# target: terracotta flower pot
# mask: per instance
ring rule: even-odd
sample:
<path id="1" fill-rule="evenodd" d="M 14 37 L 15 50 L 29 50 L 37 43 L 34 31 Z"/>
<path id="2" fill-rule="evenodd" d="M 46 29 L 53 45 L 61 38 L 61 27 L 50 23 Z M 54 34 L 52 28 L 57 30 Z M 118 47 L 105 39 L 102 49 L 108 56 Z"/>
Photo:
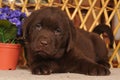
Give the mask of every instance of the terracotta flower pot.
<path id="1" fill-rule="evenodd" d="M 21 45 L 19 44 L 12 44 L 4 43 L 0 43 L 0 70 L 15 70 L 16 68 L 19 57 L 19 55 L 21 51 Z"/>

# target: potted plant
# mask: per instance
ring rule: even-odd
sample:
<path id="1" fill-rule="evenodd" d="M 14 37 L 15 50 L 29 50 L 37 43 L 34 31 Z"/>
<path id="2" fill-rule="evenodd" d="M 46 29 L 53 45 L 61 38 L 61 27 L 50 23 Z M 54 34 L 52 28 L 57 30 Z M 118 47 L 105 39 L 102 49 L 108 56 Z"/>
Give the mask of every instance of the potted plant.
<path id="1" fill-rule="evenodd" d="M 17 64 L 19 57 L 19 55 L 21 51 L 21 45 L 19 43 L 19 37 L 21 37 L 22 33 L 21 35 L 22 30 L 21 27 L 23 18 L 25 18 L 26 17 L 24 13 L 22 13 L 18 10 L 12 10 L 8 7 L 4 7 L 6 8 L 0 8 L 0 70 L 12 70 L 16 69 Z"/>

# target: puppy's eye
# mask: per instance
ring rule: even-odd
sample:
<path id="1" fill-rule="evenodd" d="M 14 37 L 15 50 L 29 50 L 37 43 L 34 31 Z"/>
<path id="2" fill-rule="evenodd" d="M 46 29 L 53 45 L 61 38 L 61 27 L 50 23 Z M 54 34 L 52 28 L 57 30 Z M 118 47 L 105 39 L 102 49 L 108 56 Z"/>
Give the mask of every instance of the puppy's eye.
<path id="1" fill-rule="evenodd" d="M 37 30 L 41 30 L 42 28 L 41 24 L 39 23 L 35 25 Z"/>
<path id="2" fill-rule="evenodd" d="M 59 28 L 58 27 L 55 31 L 55 35 L 57 35 L 61 34 L 62 30 Z"/>

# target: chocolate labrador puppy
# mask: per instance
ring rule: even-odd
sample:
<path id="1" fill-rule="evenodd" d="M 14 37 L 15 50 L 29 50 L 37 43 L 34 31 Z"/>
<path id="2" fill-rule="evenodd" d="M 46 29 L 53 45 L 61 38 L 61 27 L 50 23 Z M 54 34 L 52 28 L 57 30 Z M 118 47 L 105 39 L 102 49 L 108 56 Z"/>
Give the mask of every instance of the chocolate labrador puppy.
<path id="1" fill-rule="evenodd" d="M 109 75 L 110 73 L 110 69 L 109 71 L 110 66 L 108 62 L 108 51 L 104 42 L 99 36 L 98 34 L 94 33 L 91 32 L 91 33 L 78 28 L 75 28 L 72 22 L 68 17 L 65 12 L 58 8 L 54 7 L 44 7 L 46 8 L 42 8 L 31 13 L 31 15 L 26 19 L 24 24 L 23 27 L 23 33 L 25 40 L 26 44 L 25 45 L 28 61 L 29 67 L 33 75 L 34 74 L 40 75 L 45 75 L 53 73 L 64 73 L 68 72 L 73 73 L 77 73 L 89 75 Z"/>

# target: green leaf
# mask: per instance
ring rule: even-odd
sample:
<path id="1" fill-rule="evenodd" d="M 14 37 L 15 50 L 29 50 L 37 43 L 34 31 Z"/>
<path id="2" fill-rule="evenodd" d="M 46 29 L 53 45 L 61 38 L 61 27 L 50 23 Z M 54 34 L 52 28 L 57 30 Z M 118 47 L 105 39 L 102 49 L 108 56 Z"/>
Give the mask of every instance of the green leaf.
<path id="1" fill-rule="evenodd" d="M 7 20 L 0 20 L 0 42 L 4 42 L 5 43 L 13 41 L 16 37 L 17 33 L 17 27 L 13 24 L 11 23 Z"/>

